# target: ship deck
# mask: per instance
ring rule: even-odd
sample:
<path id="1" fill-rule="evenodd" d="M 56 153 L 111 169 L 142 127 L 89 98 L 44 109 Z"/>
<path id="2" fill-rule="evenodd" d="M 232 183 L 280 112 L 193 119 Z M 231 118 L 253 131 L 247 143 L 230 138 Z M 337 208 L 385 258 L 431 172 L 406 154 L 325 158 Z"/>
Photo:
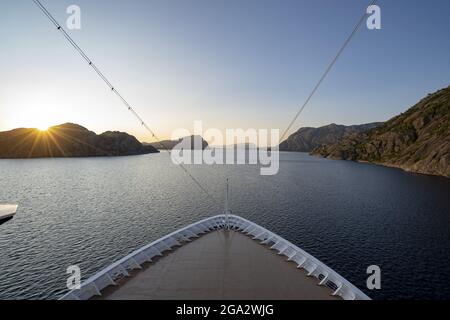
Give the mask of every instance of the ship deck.
<path id="1" fill-rule="evenodd" d="M 287 261 L 285 256 L 279 255 L 275 251 L 244 234 L 237 231 L 219 229 L 205 234 L 166 253 L 156 260 L 143 264 L 141 269 L 133 270 L 129 276 L 118 281 L 116 286 L 109 286 L 102 290 L 102 295 L 93 297 L 93 299 L 119 300 L 176 299 L 201 300 L 252 299 L 318 300 L 341 299 L 332 295 L 333 291 L 325 286 L 319 286 L 316 278 L 307 276 L 307 272 L 303 268 L 298 268 L 296 263 Z"/>

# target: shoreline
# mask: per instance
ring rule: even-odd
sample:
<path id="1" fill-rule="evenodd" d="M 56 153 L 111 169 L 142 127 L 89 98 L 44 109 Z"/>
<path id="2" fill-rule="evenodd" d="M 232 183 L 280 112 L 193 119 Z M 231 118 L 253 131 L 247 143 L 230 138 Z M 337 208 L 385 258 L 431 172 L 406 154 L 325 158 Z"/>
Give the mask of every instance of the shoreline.
<path id="1" fill-rule="evenodd" d="M 132 154 L 126 155 L 102 155 L 80 156 L 63 156 L 57 157 L 59 156 L 51 157 L 31 157 L 27 158 L 23 157 L 0 157 L 0 160 L 24 160 L 45 159 L 72 159 L 93 158 L 113 158 L 126 157 L 139 156 L 151 154 L 159 154 L 162 152 L 151 152 L 147 153 Z"/>
<path id="2" fill-rule="evenodd" d="M 435 177 L 440 177 L 449 179 L 450 177 L 442 174 L 432 173 L 428 172 L 414 171 L 416 170 L 406 168 L 400 165 L 389 164 L 385 163 L 377 162 L 373 162 L 365 160 L 354 160 L 342 159 L 336 158 L 324 157 L 320 155 L 309 153 L 309 155 L 319 158 L 328 159 L 328 160 L 345 161 L 349 161 L 357 163 L 367 164 L 371 164 L 384 167 L 389 168 L 397 169 L 408 173 L 421 175 Z"/>

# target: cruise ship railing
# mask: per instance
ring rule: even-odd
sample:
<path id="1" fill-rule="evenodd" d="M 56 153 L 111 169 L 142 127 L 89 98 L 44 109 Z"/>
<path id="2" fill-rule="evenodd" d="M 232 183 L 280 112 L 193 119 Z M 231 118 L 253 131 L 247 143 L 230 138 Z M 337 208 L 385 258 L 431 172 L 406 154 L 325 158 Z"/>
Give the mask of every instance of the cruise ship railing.
<path id="1" fill-rule="evenodd" d="M 339 296 L 346 300 L 369 300 L 370 298 L 340 275 L 320 261 L 295 245 L 274 233 L 248 220 L 236 215 L 229 214 L 226 222 L 226 216 L 222 214 L 204 219 L 173 232 L 133 252 L 97 273 L 81 284 L 81 288 L 72 290 L 60 299 L 65 300 L 86 300 L 96 296 L 100 296 L 103 289 L 112 285 L 116 285 L 119 280 L 125 277 L 129 277 L 131 272 L 136 269 L 141 269 L 143 264 L 152 260 L 168 251 L 208 232 L 225 228 L 227 223 L 229 228 L 243 233 L 276 251 L 281 255 L 285 256 L 288 260 L 296 263 L 298 268 L 302 268 L 307 271 L 307 275 L 318 279 L 318 284 L 327 286 L 333 290 L 333 295 Z"/>

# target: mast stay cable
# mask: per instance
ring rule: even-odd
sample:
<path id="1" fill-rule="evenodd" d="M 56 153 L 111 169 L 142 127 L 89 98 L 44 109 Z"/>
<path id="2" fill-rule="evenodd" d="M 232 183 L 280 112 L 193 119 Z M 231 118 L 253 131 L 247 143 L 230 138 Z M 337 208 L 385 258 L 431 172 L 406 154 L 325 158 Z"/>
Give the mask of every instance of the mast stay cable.
<path id="1" fill-rule="evenodd" d="M 121 101 L 140 123 L 151 135 L 162 148 L 168 151 L 170 157 L 171 155 L 171 149 L 166 147 L 162 141 L 157 137 L 155 133 L 146 123 L 142 118 L 131 105 L 120 93 L 112 84 L 104 74 L 94 63 L 88 56 L 85 52 L 72 38 L 58 22 L 46 8 L 39 0 L 33 0 L 34 2 L 45 15 L 55 26 L 62 34 L 66 39 L 81 56 L 105 83 L 110 89 Z M 179 166 L 198 187 L 206 194 L 208 198 L 214 201 L 216 200 L 188 170 L 179 161 L 172 157 L 171 157 L 175 164 Z"/>
<path id="2" fill-rule="evenodd" d="M 287 127 L 280 138 L 280 144 L 285 137 L 300 115 L 309 103 L 312 98 L 337 61 L 356 33 L 364 21 L 368 14 L 366 10 L 352 31 L 345 41 L 341 46 L 337 52 L 333 59 L 327 67 L 301 107 Z M 372 0 L 369 6 L 374 5 L 378 0 Z"/>
<path id="3" fill-rule="evenodd" d="M 141 124 L 152 136 L 163 149 L 168 150 L 170 156 L 172 151 L 164 145 L 154 132 L 144 121 L 141 117 L 128 102 L 112 84 L 99 68 L 97 67 L 84 51 L 70 36 L 51 14 L 42 4 L 39 0 L 33 0 L 35 3 L 47 17 L 63 35 L 67 40 L 82 57 L 93 69 L 97 74 L 116 95 Z M 311 100 L 336 63 L 339 58 L 363 23 L 368 14 L 366 10 L 349 35 L 341 46 L 332 60 L 328 65 L 325 70 L 300 108 L 281 136 L 279 141 L 282 142 L 287 134 Z M 215 200 L 213 196 L 208 192 L 192 174 L 180 163 L 176 159 L 172 158 L 172 159 L 211 200 Z M 374 5 L 378 0 L 371 0 L 370 6 Z"/>

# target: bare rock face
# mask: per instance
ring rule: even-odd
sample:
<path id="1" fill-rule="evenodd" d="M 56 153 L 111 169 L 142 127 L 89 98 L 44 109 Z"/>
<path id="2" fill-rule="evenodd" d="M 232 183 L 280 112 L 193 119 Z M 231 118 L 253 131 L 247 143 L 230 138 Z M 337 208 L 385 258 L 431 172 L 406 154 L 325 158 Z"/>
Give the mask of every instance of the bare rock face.
<path id="1" fill-rule="evenodd" d="M 450 177 L 450 86 L 427 96 L 410 109 L 379 126 L 366 132 L 350 135 L 336 143 L 322 146 L 315 149 L 312 154 L 334 159 L 342 159 L 360 161 L 367 161 L 398 168 L 412 172 Z"/>
<path id="2" fill-rule="evenodd" d="M 104 156 L 120 156 L 144 154 L 158 152 L 154 147 L 142 145 L 135 137 L 123 132 L 113 132 L 109 131 L 99 135 L 79 125 L 70 123 L 56 126 L 50 128 L 46 131 L 41 131 L 37 129 L 32 129 L 22 128 L 4 132 L 0 132 L 0 158 L 31 158 L 54 157 L 81 157 Z"/>
<path id="3" fill-rule="evenodd" d="M 326 144 L 330 144 L 335 143 L 342 139 L 345 136 L 356 133 L 363 132 L 380 125 L 382 123 L 368 123 L 370 124 L 355 125 L 349 126 L 333 124 L 317 128 L 305 127 L 301 128 L 296 132 L 291 135 L 279 145 L 279 151 L 286 151 L 309 152 L 316 148 Z"/>

